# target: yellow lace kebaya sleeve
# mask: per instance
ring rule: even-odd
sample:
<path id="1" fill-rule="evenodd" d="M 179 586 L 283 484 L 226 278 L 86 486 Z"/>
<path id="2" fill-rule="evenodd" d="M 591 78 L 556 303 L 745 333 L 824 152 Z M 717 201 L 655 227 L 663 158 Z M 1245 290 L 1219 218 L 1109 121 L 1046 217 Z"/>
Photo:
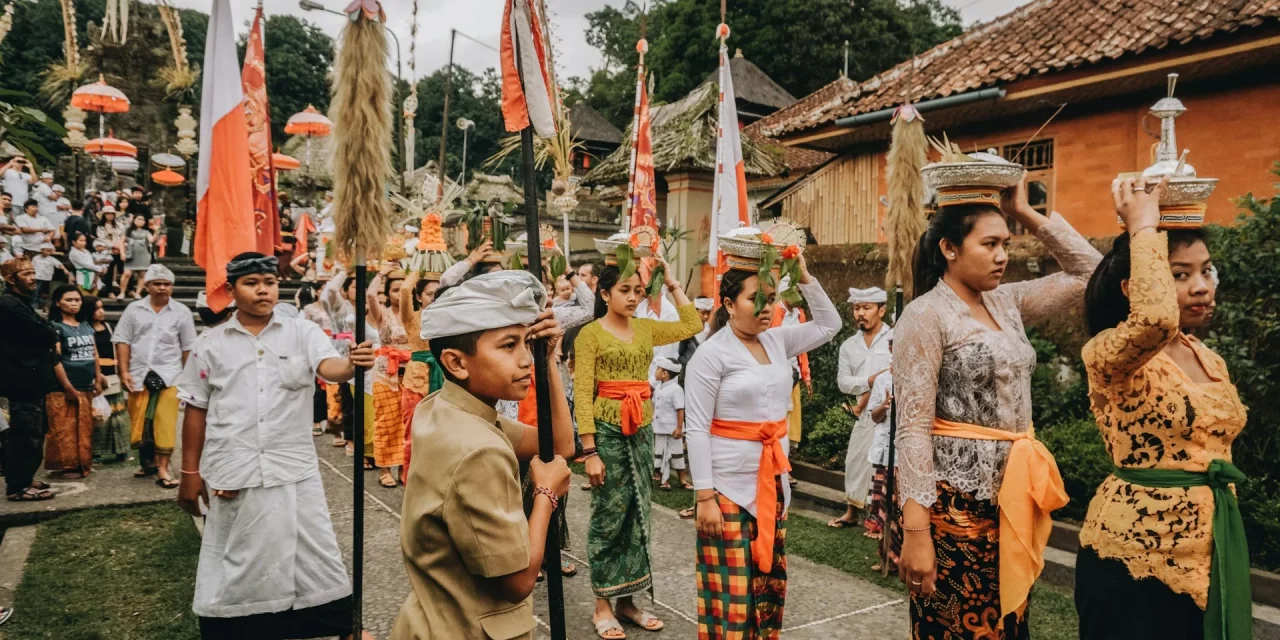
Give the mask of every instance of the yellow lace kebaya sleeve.
<path id="1" fill-rule="evenodd" d="M 652 346 L 660 346 L 677 342 L 697 335 L 703 328 L 702 322 L 694 304 L 690 303 L 676 308 L 680 319 L 674 322 L 665 322 L 654 320 L 639 320 L 649 323 L 652 334 Z"/>
<path id="2" fill-rule="evenodd" d="M 581 329 L 574 343 L 574 386 L 575 416 L 580 436 L 596 433 L 594 406 L 596 382 L 596 361 L 599 350 L 599 339 L 600 325 L 595 321 Z"/>
<path id="3" fill-rule="evenodd" d="M 1102 259 L 1102 255 L 1059 214 L 1055 212 L 1049 216 L 1049 221 L 1038 230 L 1036 235 L 1063 270 L 1051 275 L 1022 282 L 1006 284 L 1000 287 L 1001 293 L 1009 296 L 1015 302 L 1025 325 L 1062 313 L 1064 309 L 1079 309 L 1088 280 Z"/>
<path id="4" fill-rule="evenodd" d="M 937 497 L 932 430 L 938 398 L 938 383 L 945 343 L 942 322 L 936 309 L 918 300 L 907 306 L 894 331 L 892 367 L 897 397 L 898 429 L 896 440 L 900 505 L 912 500 L 927 508 L 933 505 Z"/>
<path id="5" fill-rule="evenodd" d="M 1179 330 L 1179 312 L 1174 282 L 1168 256 L 1167 234 L 1148 229 L 1131 238 L 1131 265 L 1128 289 L 1130 312 L 1126 320 L 1115 328 L 1101 332 L 1085 345 L 1082 355 L 1092 386 L 1110 386 L 1125 381 L 1158 354 L 1176 337 Z"/>

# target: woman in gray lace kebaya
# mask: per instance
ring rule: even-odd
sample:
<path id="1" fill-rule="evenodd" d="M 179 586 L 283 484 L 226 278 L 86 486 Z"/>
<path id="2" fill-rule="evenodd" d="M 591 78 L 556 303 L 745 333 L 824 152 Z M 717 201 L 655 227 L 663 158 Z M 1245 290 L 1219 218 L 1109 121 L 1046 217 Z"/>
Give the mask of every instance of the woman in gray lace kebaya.
<path id="1" fill-rule="evenodd" d="M 906 307 L 895 329 L 893 365 L 898 411 L 897 457 L 899 498 L 903 506 L 904 539 L 901 572 L 911 592 L 911 625 L 913 638 L 984 638 L 1027 639 L 1026 601 L 1000 603 L 999 532 L 1001 520 L 996 503 L 1011 442 L 933 435 L 935 419 L 1020 434 L 1031 429 L 1030 379 L 1037 360 L 1023 326 L 1051 315 L 1077 312 L 1086 282 L 1102 256 L 1059 215 L 1046 218 L 1028 206 L 1023 186 L 1005 191 L 1000 209 L 992 204 L 962 204 L 941 207 L 918 245 L 915 263 L 915 291 L 923 293 Z M 1038 237 L 1063 269 L 1059 273 L 1026 282 L 999 284 L 1008 260 L 1006 249 L 1010 236 L 1006 214 Z"/>

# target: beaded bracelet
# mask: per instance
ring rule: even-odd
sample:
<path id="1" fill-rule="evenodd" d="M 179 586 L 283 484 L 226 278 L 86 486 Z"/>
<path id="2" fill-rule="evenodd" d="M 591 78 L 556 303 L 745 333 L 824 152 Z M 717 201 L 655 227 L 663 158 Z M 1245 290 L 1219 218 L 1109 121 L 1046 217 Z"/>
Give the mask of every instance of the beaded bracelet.
<path id="1" fill-rule="evenodd" d="M 711 501 L 717 499 L 720 495 L 718 491 L 713 491 L 710 495 L 704 498 L 700 498 L 695 501 L 699 503 Z"/>
<path id="2" fill-rule="evenodd" d="M 598 453 L 597 447 L 590 447 L 582 449 L 582 457 L 588 457 L 594 455 Z"/>
<path id="3" fill-rule="evenodd" d="M 556 496 L 553 491 L 545 487 L 538 486 L 533 489 L 533 495 L 541 494 L 546 496 L 550 500 L 553 511 L 558 508 L 559 500 Z"/>

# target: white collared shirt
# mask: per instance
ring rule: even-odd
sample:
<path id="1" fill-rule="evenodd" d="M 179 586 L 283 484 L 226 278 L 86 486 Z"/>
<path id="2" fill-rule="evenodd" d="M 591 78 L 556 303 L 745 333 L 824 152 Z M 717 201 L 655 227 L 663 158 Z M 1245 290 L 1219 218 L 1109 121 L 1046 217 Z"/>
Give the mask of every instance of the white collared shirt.
<path id="1" fill-rule="evenodd" d="M 677 411 L 685 409 L 685 394 L 677 379 L 674 378 L 661 382 L 653 396 L 653 409 L 652 429 L 655 434 L 664 435 L 670 435 L 674 433 L 678 424 Z"/>
<path id="2" fill-rule="evenodd" d="M 177 382 L 179 400 L 207 410 L 204 447 L 199 468 L 203 479 L 212 488 L 231 490 L 255 487 L 272 487 L 300 481 L 317 472 L 317 459 L 311 435 L 311 405 L 316 374 L 322 360 L 339 357 L 330 340 L 316 324 L 301 318 L 286 318 L 274 313 L 270 323 L 255 337 L 234 318 L 205 332 Z"/>
<path id="3" fill-rule="evenodd" d="M 143 390 L 143 380 L 148 370 L 156 372 L 168 386 L 173 386 L 183 369 L 183 352 L 190 352 L 196 335 L 191 309 L 171 299 L 159 312 L 154 311 L 148 296 L 131 303 L 122 314 L 112 337 L 112 342 L 130 345 L 129 372 L 134 384 L 129 391 L 138 392 Z"/>
<path id="4" fill-rule="evenodd" d="M 859 396 L 870 391 L 869 377 L 889 368 L 892 358 L 890 348 L 893 332 L 887 324 L 882 323 L 880 330 L 873 339 L 870 348 L 866 343 L 864 334 L 861 332 L 847 339 L 841 346 L 838 359 L 837 383 L 841 392 L 850 395 Z"/>
<path id="5" fill-rule="evenodd" d="M 813 312 L 813 322 L 769 329 L 757 336 L 770 361 L 768 365 L 759 364 L 738 337 L 727 327 L 716 332 L 698 348 L 688 366 L 685 382 L 688 454 L 695 488 L 700 490 L 712 488 L 755 516 L 757 484 L 762 443 L 710 435 L 711 422 L 715 418 L 756 423 L 777 421 L 787 418 L 793 385 L 790 359 L 830 341 L 842 327 L 840 315 L 818 282 L 798 286 Z M 787 505 L 790 499 L 790 487 L 784 478 L 783 490 Z M 781 442 L 785 451 L 790 448 L 785 436 Z"/>

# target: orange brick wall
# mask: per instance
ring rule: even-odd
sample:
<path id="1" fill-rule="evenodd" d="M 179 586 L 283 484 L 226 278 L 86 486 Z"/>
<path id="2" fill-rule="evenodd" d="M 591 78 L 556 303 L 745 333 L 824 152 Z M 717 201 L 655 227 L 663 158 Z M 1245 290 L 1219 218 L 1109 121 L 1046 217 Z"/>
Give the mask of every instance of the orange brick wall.
<path id="1" fill-rule="evenodd" d="M 1209 204 L 1208 221 L 1229 225 L 1239 212 L 1230 200 L 1250 191 L 1259 196 L 1272 197 L 1276 179 L 1269 169 L 1280 157 L 1280 125 L 1276 124 L 1276 105 L 1280 103 L 1280 83 L 1198 94 L 1180 87 L 1178 94 L 1189 110 L 1177 119 L 1178 147 L 1191 150 L 1188 159 L 1201 177 L 1215 177 L 1221 180 Z M 1155 141 L 1148 131 L 1158 136 L 1159 120 L 1147 115 L 1147 109 L 1160 95 L 1155 95 L 1140 105 L 1126 99 L 1124 107 L 1073 116 L 1071 104 L 1037 138 L 1054 138 L 1055 153 L 1053 206 L 1086 236 L 1112 235 L 1119 231 L 1109 192 L 1111 182 L 1118 173 L 1139 171 L 1150 165 Z M 966 149 L 1025 142 L 1041 124 L 1031 123 L 1015 128 L 965 132 L 950 137 Z"/>

